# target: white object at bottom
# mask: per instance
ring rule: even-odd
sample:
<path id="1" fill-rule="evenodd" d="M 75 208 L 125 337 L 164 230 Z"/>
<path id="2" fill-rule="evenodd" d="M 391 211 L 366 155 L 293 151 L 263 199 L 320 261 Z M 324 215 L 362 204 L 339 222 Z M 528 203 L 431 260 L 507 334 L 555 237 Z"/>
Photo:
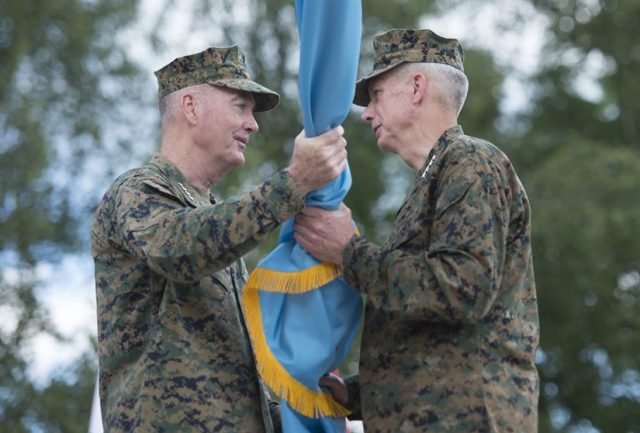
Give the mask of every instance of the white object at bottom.
<path id="1" fill-rule="evenodd" d="M 364 433 L 363 421 L 353 421 L 349 420 L 349 427 L 350 433 Z"/>

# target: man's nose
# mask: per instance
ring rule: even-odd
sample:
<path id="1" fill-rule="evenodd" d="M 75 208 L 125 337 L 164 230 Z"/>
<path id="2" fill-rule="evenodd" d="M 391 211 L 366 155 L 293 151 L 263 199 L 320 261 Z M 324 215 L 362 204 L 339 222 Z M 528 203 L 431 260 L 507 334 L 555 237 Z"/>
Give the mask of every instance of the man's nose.
<path id="1" fill-rule="evenodd" d="M 254 113 L 248 114 L 248 118 L 245 123 L 245 130 L 246 130 L 251 133 L 255 133 L 259 130 L 259 126 L 253 114 Z"/>
<path id="2" fill-rule="evenodd" d="M 371 105 L 371 103 L 369 103 L 365 109 L 365 110 L 361 116 L 361 119 L 366 122 L 371 122 L 371 121 L 373 118 L 373 110 L 370 109 Z"/>

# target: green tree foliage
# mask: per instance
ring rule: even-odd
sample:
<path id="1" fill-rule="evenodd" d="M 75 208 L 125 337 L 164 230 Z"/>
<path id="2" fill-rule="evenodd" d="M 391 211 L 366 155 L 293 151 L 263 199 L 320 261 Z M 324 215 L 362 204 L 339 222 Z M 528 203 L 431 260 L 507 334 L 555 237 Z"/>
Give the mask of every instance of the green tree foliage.
<path id="1" fill-rule="evenodd" d="M 0 259 L 1 265 L 0 286 L 0 423 L 5 432 L 44 431 L 86 431 L 94 372 L 94 362 L 87 362 L 61 380 L 44 386 L 35 385 L 29 374 L 29 356 L 26 350 L 35 335 L 43 331 L 59 337 L 52 327 L 34 292 L 39 285 L 36 265 L 40 261 L 54 261 L 63 253 L 86 247 L 86 222 L 88 205 L 81 193 L 91 187 L 82 176 L 88 159 L 104 149 L 106 122 L 117 122 L 118 116 L 105 116 L 118 101 L 120 86 L 137 75 L 120 48 L 114 45 L 113 35 L 135 16 L 137 2 L 64 0 L 49 2 L 28 0 L 0 3 L 0 180 Z"/>
<path id="2" fill-rule="evenodd" d="M 640 202 L 639 198 L 640 141 L 639 130 L 640 104 L 636 95 L 640 90 L 640 40 L 633 28 L 640 18 L 640 4 L 632 0 L 596 1 L 570 0 L 561 1 L 533 0 L 533 4 L 549 18 L 549 42 L 545 48 L 541 71 L 536 76 L 536 96 L 531 114 L 524 120 L 530 127 L 513 149 L 531 198 L 534 218 L 534 251 L 542 327 L 542 353 L 541 432 L 608 431 L 640 431 L 640 349 L 640 318 L 634 313 L 640 300 L 640 251 L 637 240 L 640 235 Z"/>
<path id="3" fill-rule="evenodd" d="M 66 371 L 55 374 L 50 383 L 41 393 L 33 406 L 38 414 L 37 424 L 42 431 L 53 433 L 86 433 L 89 414 L 94 390 L 96 369 L 95 368 L 95 361 L 93 353 L 86 353 L 79 357 Z"/>
<path id="4" fill-rule="evenodd" d="M 639 155 L 630 149 L 615 147 L 603 151 L 600 143 L 591 143 L 577 138 L 563 145 L 561 149 L 531 176 L 529 185 L 535 211 L 536 270 L 542 320 L 542 348 L 545 355 L 540 370 L 543 378 L 542 409 L 547 416 L 542 418 L 543 431 L 551 431 L 549 424 L 553 419 L 561 431 L 589 423 L 603 431 L 635 431 L 639 427 L 638 419 L 628 415 L 638 412 L 638 350 L 640 339 L 638 331 L 637 304 L 640 291 L 633 272 L 640 264 L 637 241 L 640 235 L 640 204 L 638 194 Z"/>
<path id="5" fill-rule="evenodd" d="M 33 286 L 26 281 L 26 275 L 23 279 L 18 279 L 15 284 L 8 284 L 4 281 L 0 281 L 0 307 L 3 314 L 3 325 L 0 329 L 0 418 L 3 426 L 8 426 L 10 432 L 18 432 L 27 431 L 24 423 L 35 417 L 31 407 L 32 402 L 36 400 L 39 392 L 32 380 L 28 375 L 28 360 L 23 357 L 22 352 L 23 347 L 39 332 L 49 329 L 49 324 L 38 304 L 33 292 Z"/>

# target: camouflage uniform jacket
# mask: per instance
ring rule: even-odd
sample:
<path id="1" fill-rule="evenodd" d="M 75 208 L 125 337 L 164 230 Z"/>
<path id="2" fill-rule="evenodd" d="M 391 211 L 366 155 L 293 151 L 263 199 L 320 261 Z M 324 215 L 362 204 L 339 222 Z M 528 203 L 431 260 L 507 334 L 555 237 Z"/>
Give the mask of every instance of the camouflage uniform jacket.
<path id="1" fill-rule="evenodd" d="M 271 423 L 268 415 L 263 419 L 264 393 L 259 381 L 238 300 L 247 275 L 241 257 L 257 245 L 261 239 L 302 207 L 302 198 L 295 193 L 289 173 L 283 170 L 236 200 L 215 204 L 187 183 L 182 174 L 163 157 L 155 155 L 149 163 L 120 176 L 107 191 L 95 214 L 92 227 L 92 251 L 95 263 L 98 321 L 100 390 L 105 432 L 271 432 Z"/>
<path id="2" fill-rule="evenodd" d="M 348 282 L 366 294 L 365 325 L 362 338 L 360 373 L 362 414 L 366 433 L 397 432 L 498 432 L 537 433 L 537 407 L 539 384 L 534 359 L 539 337 L 539 328 L 530 239 L 530 209 L 525 191 L 507 157 L 492 144 L 463 134 L 462 128 L 458 126 L 448 130 L 440 137 L 417 176 L 414 186 L 397 215 L 387 242 L 381 248 L 359 236 L 352 239 L 344 253 L 345 276 Z"/>

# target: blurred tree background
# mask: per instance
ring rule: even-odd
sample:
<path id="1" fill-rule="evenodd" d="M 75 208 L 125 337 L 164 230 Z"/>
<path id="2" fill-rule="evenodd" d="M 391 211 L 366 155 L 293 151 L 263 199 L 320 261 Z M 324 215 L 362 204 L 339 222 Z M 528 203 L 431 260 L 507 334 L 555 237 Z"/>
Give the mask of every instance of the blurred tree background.
<path id="1" fill-rule="evenodd" d="M 640 38 L 634 28 L 640 20 L 640 4 L 635 0 L 519 0 L 520 12 L 508 16 L 505 0 L 364 0 L 361 74 L 371 69 L 372 36 L 390 28 L 427 26 L 434 17 L 465 9 L 470 18 L 491 6 L 502 19 L 495 30 L 496 40 L 482 44 L 477 35 L 460 36 L 434 27 L 442 35 L 461 38 L 466 53 L 465 66 L 472 87 L 460 120 L 467 133 L 491 140 L 510 155 L 533 202 L 534 252 L 542 331 L 538 363 L 541 375 L 540 432 L 640 432 L 640 176 Z M 43 262 L 55 265 L 69 253 L 83 256 L 91 267 L 87 230 L 92 211 L 111 179 L 124 169 L 144 162 L 158 146 L 158 122 L 152 74 L 136 46 L 145 45 L 156 69 L 174 59 L 166 56 L 172 44 L 180 46 L 179 56 L 214 45 L 240 44 L 247 53 L 254 78 L 279 91 L 284 97 L 277 111 L 259 116 L 261 131 L 251 142 L 246 166 L 234 172 L 214 189 L 222 198 L 241 192 L 288 163 L 293 138 L 301 127 L 296 91 L 298 51 L 293 0 L 210 0 L 172 1 L 77 0 L 0 2 L 0 9 L 0 293 L 0 423 L 4 432 L 86 432 L 96 369 L 95 352 L 81 353 L 72 365 L 43 384 L 36 382 L 28 370 L 33 357 L 27 349 L 43 331 L 64 341 L 39 296 L 49 283 L 38 269 Z M 414 175 L 395 157 L 380 155 L 372 135 L 355 108 L 345 125 L 354 184 L 346 199 L 362 232 L 372 240 L 382 241 Z M 516 65 L 495 59 L 509 35 L 522 29 L 535 17 L 545 24 L 537 37 L 544 42 L 536 70 L 523 76 Z M 526 85 L 525 105 L 510 111 L 509 79 L 517 75 Z M 261 249 L 246 257 L 250 266 L 274 246 L 277 232 Z M 174 18 L 180 12 L 186 32 L 178 34 Z M 203 44 L 185 52 L 186 42 L 200 37 Z"/>

